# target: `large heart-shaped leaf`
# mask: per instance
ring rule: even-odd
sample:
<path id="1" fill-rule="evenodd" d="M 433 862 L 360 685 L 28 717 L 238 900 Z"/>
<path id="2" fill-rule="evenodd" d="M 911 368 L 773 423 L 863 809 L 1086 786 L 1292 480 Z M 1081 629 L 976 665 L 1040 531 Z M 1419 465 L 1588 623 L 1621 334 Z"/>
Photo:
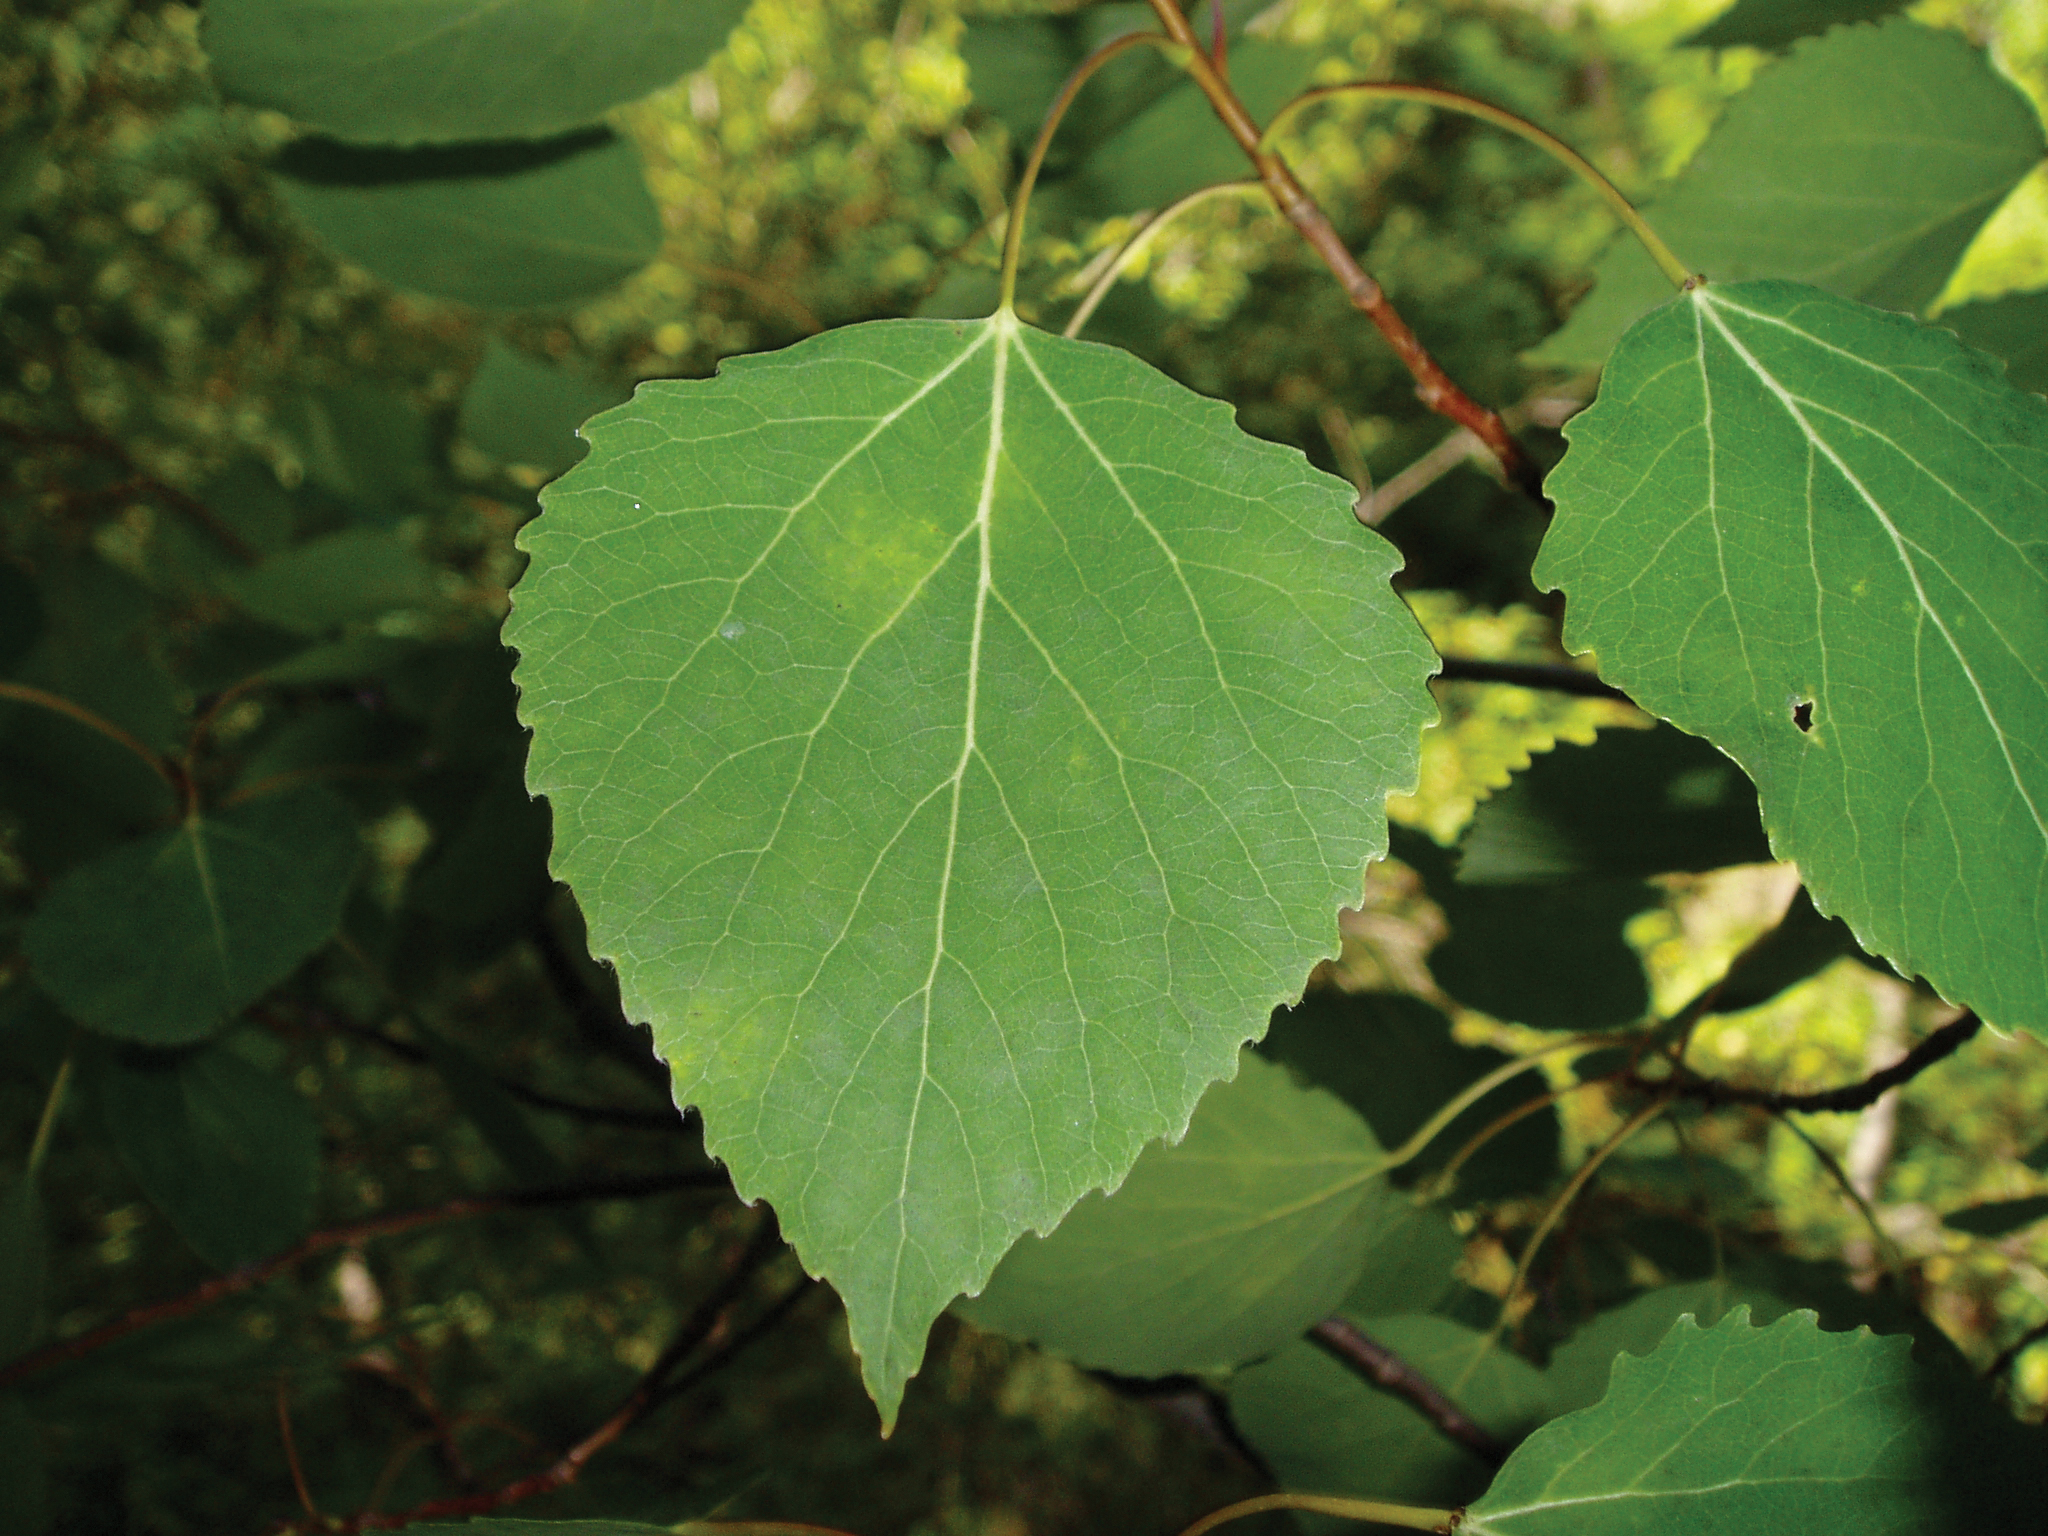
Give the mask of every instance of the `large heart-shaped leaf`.
<path id="1" fill-rule="evenodd" d="M 1668 1536 L 1714 1536 L 1727 1532 L 1796 1531 L 1821 1536 L 1924 1536 L 1943 1531 L 2022 1529 L 2020 1525 L 1970 1523 L 1964 1511 L 1979 1503 L 1994 1509 L 2011 1498 L 2005 1436 L 1986 1420 L 1976 1466 L 1949 1466 L 1943 1410 L 1969 1415 L 1960 1394 L 1950 1401 L 1933 1375 L 1915 1368 L 1908 1338 L 1821 1332 L 1811 1312 L 1793 1313 L 1764 1328 L 1751 1327 L 1747 1306 L 1738 1306 L 1710 1330 L 1683 1316 L 1650 1357 L 1618 1356 L 1606 1394 L 1596 1406 L 1553 1420 L 1521 1445 L 1458 1528 L 1472 1536 L 1622 1536 L 1653 1530 Z"/>
<path id="2" fill-rule="evenodd" d="M 1900 310 L 1922 310 L 1939 293 L 1975 232 L 2043 155 L 2042 125 L 2030 103 L 1978 50 L 1956 35 L 1900 20 L 1877 27 L 1850 27 L 1800 44 L 1738 99 L 1674 186 L 1645 211 L 1661 236 L 1715 282 L 1775 277 L 1810 282 L 1848 296 Z M 1599 262 L 1594 290 L 1535 355 L 1551 363 L 1598 364 L 1630 324 L 1668 298 L 1669 284 L 1635 240 L 1622 237 Z"/>
<path id="3" fill-rule="evenodd" d="M 203 35 L 215 79 L 228 99 L 281 111 L 326 133 L 361 142 L 407 143 L 541 137 L 590 123 L 611 106 L 645 95 L 700 65 L 719 45 L 746 9 L 747 0 L 408 0 L 403 4 L 339 0 L 207 0 Z"/>
<path id="4" fill-rule="evenodd" d="M 983 1294 L 955 1308 L 976 1325 L 1030 1339 L 1083 1364 L 1141 1378 L 1228 1370 L 1286 1344 L 1335 1308 L 1358 1278 L 1381 1231 L 1399 1221 L 1403 1201 L 1380 1176 L 1385 1156 L 1368 1126 L 1333 1095 L 1294 1084 L 1287 1069 L 1246 1053 L 1235 1080 L 1209 1089 L 1180 1144 L 1149 1146 L 1115 1195 L 1084 1199 L 1047 1238 L 1026 1237 L 1004 1258 Z"/>
<path id="5" fill-rule="evenodd" d="M 555 871 L 576 887 L 597 953 L 615 959 L 630 1016 L 645 1021 L 742 1192 L 768 1198 L 805 1261 L 841 1289 L 870 1386 L 890 1419 L 933 1317 L 959 1293 L 976 1291 L 1021 1231 L 1048 1230 L 1087 1189 L 1119 1183 L 1147 1140 L 1181 1135 L 1196 1101 L 1335 941 L 1334 916 L 1385 844 L 1384 795 L 1414 779 L 1433 653 L 1386 583 L 1396 557 L 1347 521 L 1351 491 L 1122 352 L 1036 333 L 1005 311 L 982 322 L 880 321 L 730 364 L 715 382 L 657 382 L 588 426 L 591 455 L 547 492 L 509 631 L 534 742 L 529 779 L 555 806 Z"/>
<path id="6" fill-rule="evenodd" d="M 1862 945 L 1996 1023 L 2048 1032 L 2048 401 L 2010 388 L 1994 364 L 1944 331 L 1791 283 L 1703 287 L 1636 326 L 1615 353 L 1597 404 L 1570 424 L 1571 451 L 1550 482 L 1559 509 L 1535 574 L 1568 594 L 1567 643 L 1599 650 L 1603 672 L 1645 706 L 1726 750 L 1755 780 L 1774 851 L 1799 863 L 1817 907 L 1846 919 Z"/>

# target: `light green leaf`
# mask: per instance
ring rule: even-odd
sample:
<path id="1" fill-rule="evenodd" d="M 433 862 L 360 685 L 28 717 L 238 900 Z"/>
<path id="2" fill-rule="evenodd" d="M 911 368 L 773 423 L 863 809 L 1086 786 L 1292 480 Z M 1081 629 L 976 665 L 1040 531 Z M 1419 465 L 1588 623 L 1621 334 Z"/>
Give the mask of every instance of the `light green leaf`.
<path id="1" fill-rule="evenodd" d="M 349 811 L 330 792 L 311 786 L 264 798 L 213 815 L 189 817 L 177 830 L 129 843 L 74 870 L 54 887 L 23 929 L 22 944 L 46 990 L 78 1021 L 106 1035 L 162 1047 L 203 1040 L 298 967 L 334 931 L 361 847 Z"/>
<path id="2" fill-rule="evenodd" d="M 2043 155 L 2041 122 L 2024 96 L 1960 36 L 1899 19 L 1877 28 L 1854 27 L 1799 44 L 1740 97 L 1671 190 L 1644 209 L 1651 224 L 1682 258 L 1718 285 L 1751 278 L 1792 278 L 1888 308 L 1921 311 L 1938 295 L 1976 230 Z M 1539 361 L 1576 365 L 1599 364 L 1628 326 L 1670 296 L 1671 286 L 1634 239 L 1623 237 L 1601 259 L 1593 292 L 1576 308 L 1568 325 L 1532 354 Z"/>
<path id="3" fill-rule="evenodd" d="M 1967 343 L 2006 360 L 2008 381 L 2018 388 L 2048 394 L 2048 291 L 2005 295 L 1944 310 L 1935 323 L 1955 331 Z"/>
<path id="4" fill-rule="evenodd" d="M 1487 1486 L 1488 1468 L 1472 1451 L 1451 1439 L 1404 1398 L 1371 1384 L 1312 1343 L 1295 1342 L 1266 1362 L 1236 1374 L 1227 1389 L 1233 1420 L 1289 1490 L 1441 1506 L 1464 1504 Z M 1524 1433 L 1545 1415 L 1543 1376 L 1530 1363 L 1499 1349 L 1487 1352 L 1483 1336 L 1438 1316 L 1405 1315 L 1358 1319 L 1359 1326 L 1451 1397 L 1470 1418 L 1506 1441 Z M 1467 1381 L 1450 1390 L 1477 1354 L 1486 1356 Z"/>
<path id="5" fill-rule="evenodd" d="M 1352 491 L 1122 352 L 1034 332 L 1005 312 L 981 322 L 893 321 L 853 327 L 725 367 L 717 381 L 655 383 L 588 426 L 592 454 L 547 492 L 509 630 L 533 744 L 529 779 L 554 802 L 557 874 L 576 887 L 596 954 L 615 959 L 629 1016 L 652 1022 L 656 1045 L 747 1198 L 767 1197 L 807 1264 L 839 1287 L 871 1389 L 890 1419 L 934 1315 L 957 1295 L 978 1290 L 1020 1232 L 1049 1229 L 1088 1189 L 1118 1184 L 1148 1140 L 1181 1135 L 1195 1102 L 1333 944 L 1335 907 L 1357 898 L 1364 863 L 1385 848 L 1384 794 L 1414 780 L 1432 653 L 1386 583 L 1396 557 L 1346 523 Z"/>
<path id="6" fill-rule="evenodd" d="M 1382 1150 L 1361 1118 L 1328 1093 L 1296 1086 L 1285 1069 L 1246 1053 L 1234 1081 L 1209 1088 L 1180 1144 L 1148 1147 L 1114 1196 L 1089 1195 L 1045 1238 L 1027 1236 L 1001 1261 L 983 1294 L 954 1308 L 975 1325 L 1028 1339 L 1084 1365 L 1140 1378 L 1227 1370 L 1282 1346 L 1332 1311 L 1358 1277 L 1380 1226 L 1397 1217 L 1403 1201 L 1376 1174 Z"/>
<path id="7" fill-rule="evenodd" d="M 309 1104 L 292 1087 L 218 1043 L 192 1052 L 108 1050 L 94 1063 L 93 1080 L 107 1134 L 143 1191 L 203 1260 L 222 1270 L 270 1257 L 296 1241 L 310 1226 L 318 1170 L 319 1132 Z"/>
<path id="8" fill-rule="evenodd" d="M 339 0 L 207 0 L 202 36 L 221 94 L 234 101 L 285 113 L 318 130 L 363 143 L 411 143 L 542 137 L 591 123 L 607 109 L 658 89 L 700 65 L 719 47 L 746 9 L 747 0 L 408 0 L 402 4 Z"/>
<path id="9" fill-rule="evenodd" d="M 2048 400 L 2016 391 L 1947 332 L 1789 283 L 1704 287 L 1639 324 L 1616 352 L 1597 403 L 1569 426 L 1570 453 L 1549 482 L 1559 509 L 1535 571 L 1538 582 L 1567 592 L 1567 644 L 1599 651 L 1603 672 L 1647 708 L 1716 743 L 1751 774 L 1777 856 L 1798 862 L 1818 909 L 1844 917 L 1862 945 L 1998 1025 L 2048 1031 Z"/>
<path id="10" fill-rule="evenodd" d="M 532 358 L 493 337 L 463 398 L 458 419 L 461 433 L 477 448 L 503 463 L 535 466 L 553 476 L 567 469 L 581 457 L 585 447 L 575 434 L 582 423 L 602 410 L 621 403 L 628 392 Z"/>
<path id="11" fill-rule="evenodd" d="M 1551 1412 L 1562 1413 L 1593 1405 L 1606 1393 L 1615 1360 L 1623 1353 L 1649 1355 L 1683 1316 L 1710 1328 L 1737 1305 L 1746 1306 L 1757 1324 L 1772 1322 L 1792 1309 L 1787 1304 L 1763 1291 L 1737 1283 L 1710 1280 L 1661 1287 L 1641 1294 L 1624 1305 L 1598 1314 L 1555 1351 L 1544 1374 Z"/>
<path id="12" fill-rule="evenodd" d="M 1878 19 L 1903 8 L 1908 0 L 1739 0 L 1703 29 L 1686 39 L 1689 45 L 1712 47 L 1748 46 L 1762 48 L 1779 48 L 1802 37 L 1814 35 L 1840 24 Z"/>
<path id="13" fill-rule="evenodd" d="M 331 534 L 294 547 L 228 579 L 228 590 L 250 614 L 295 633 L 317 635 L 347 622 L 371 619 L 390 610 L 423 608 L 434 604 L 440 594 L 436 570 L 422 556 L 390 533 L 372 529 L 357 529 Z"/>
<path id="14" fill-rule="evenodd" d="M 394 285 L 492 310 L 562 305 L 600 293 L 647 264 L 661 249 L 661 222 L 633 147 L 603 129 L 542 143 L 413 150 L 373 150 L 303 140 L 279 159 L 277 185 L 293 212 L 338 253 Z"/>
<path id="15" fill-rule="evenodd" d="M 1766 1328 L 1751 1327 L 1747 1308 L 1738 1307 L 1711 1330 L 1681 1318 L 1651 1357 L 1617 1357 L 1607 1393 L 1597 1406 L 1554 1420 L 1522 1443 L 1459 1529 L 1474 1536 L 1622 1536 L 1655 1529 L 1662 1536 L 1702 1536 L 1725 1532 L 1798 1531 L 1804 1536 L 1924 1536 L 1950 1528 L 1952 1506 L 1941 1461 L 1942 1424 L 1924 1395 L 1907 1338 L 1821 1332 L 1811 1312 L 1792 1313 Z"/>

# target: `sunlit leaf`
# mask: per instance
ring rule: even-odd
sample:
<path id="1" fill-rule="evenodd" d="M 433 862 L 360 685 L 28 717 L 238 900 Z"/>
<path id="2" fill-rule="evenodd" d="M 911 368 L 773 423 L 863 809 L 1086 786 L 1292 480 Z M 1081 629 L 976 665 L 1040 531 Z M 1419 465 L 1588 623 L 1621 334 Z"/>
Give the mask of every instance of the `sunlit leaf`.
<path id="1" fill-rule="evenodd" d="M 1909 1339 L 1821 1332 L 1810 1313 L 1795 1313 L 1759 1329 L 1740 1306 L 1710 1330 L 1682 1317 L 1650 1357 L 1618 1356 L 1606 1394 L 1596 1406 L 1554 1420 L 1524 1442 L 1459 1527 L 1475 1536 L 1623 1536 L 1653 1530 L 1664 1536 L 1697 1536 L 1734 1531 L 1797 1531 L 1815 1536 L 1922 1536 L 1953 1529 L 1996 1529 L 1961 1524 L 1962 1490 L 1944 1461 L 1942 1402 L 1912 1361 Z M 2005 1469 L 1986 1446 L 1977 1478 L 2002 1478 Z"/>
<path id="2" fill-rule="evenodd" d="M 1794 284 L 1763 283 L 1702 288 L 1638 325 L 1614 355 L 1597 403 L 1570 425 L 1571 451 L 1550 482 L 1559 510 L 1535 574 L 1567 594 L 1567 644 L 1598 649 L 1603 672 L 1643 705 L 1726 750 L 1755 781 L 1775 852 L 1798 863 L 1818 908 L 1845 918 L 1863 946 L 1998 1024 L 2048 1031 L 2048 400 L 2011 389 L 1992 364 L 1945 332 Z"/>
<path id="3" fill-rule="evenodd" d="M 1792 278 L 1888 308 L 1920 311 L 1939 293 L 1977 229 L 2043 156 L 2042 123 L 2028 100 L 1975 48 L 1956 35 L 1899 19 L 1879 27 L 1853 27 L 1798 44 L 1740 96 L 1670 191 L 1644 208 L 1649 221 L 1682 258 L 1718 285 L 1753 278 Z M 1600 262 L 1593 291 L 1535 355 L 1546 362 L 1599 364 L 1630 324 L 1670 296 L 1671 286 L 1634 239 L 1622 237 Z"/>
<path id="4" fill-rule="evenodd" d="M 1050 1228 L 1086 1190 L 1118 1184 L 1146 1141 L 1182 1133 L 1195 1102 L 1334 943 L 1334 918 L 1384 844 L 1384 794 L 1413 780 L 1432 653 L 1386 584 L 1393 553 L 1346 521 L 1353 492 L 1123 353 L 1042 335 L 1003 313 L 981 322 L 899 321 L 851 327 L 772 355 L 729 362 L 717 381 L 656 383 L 589 425 L 592 454 L 546 493 L 509 632 L 534 745 L 529 778 L 554 804 L 557 870 L 588 912 L 593 950 L 617 962 L 629 1017 L 652 1022 L 656 1045 L 744 1194 L 772 1200 L 784 1232 L 846 1299 L 853 1341 L 888 1419 L 939 1309 L 980 1286 L 1021 1231 Z"/>
<path id="5" fill-rule="evenodd" d="M 1382 1150 L 1363 1120 L 1328 1093 L 1296 1086 L 1284 1069 L 1246 1053 L 1235 1080 L 1207 1091 L 1181 1143 L 1148 1147 L 1115 1195 L 1086 1197 L 1047 1238 L 1025 1237 L 1004 1259 L 981 1296 L 955 1305 L 975 1325 L 1029 1339 L 1082 1365 L 1140 1377 L 1226 1370 L 1279 1348 L 1333 1310 L 1355 1281 L 1384 1223 L 1396 1218 L 1402 1201 L 1377 1174 Z"/>
<path id="6" fill-rule="evenodd" d="M 223 1270 L 268 1257 L 295 1242 L 310 1226 L 318 1169 L 319 1131 L 310 1106 L 292 1087 L 220 1043 L 196 1050 L 172 1053 L 109 1049 L 95 1064 L 93 1080 L 106 1133 L 144 1192 L 202 1259 Z"/>
<path id="7" fill-rule="evenodd" d="M 395 286 L 494 310 L 559 305 L 598 294 L 649 263 L 661 248 L 661 222 L 632 146 L 603 129 L 537 144 L 484 145 L 412 150 L 376 150 L 303 140 L 279 159 L 277 185 L 293 212 L 338 253 Z"/>
<path id="8" fill-rule="evenodd" d="M 204 1040 L 295 969 L 333 933 L 359 854 L 359 838 L 347 809 L 328 791 L 306 786 L 213 814 L 191 816 L 175 830 L 130 843 L 75 869 L 52 889 L 23 930 L 22 943 L 44 988 L 78 1021 L 106 1035 L 161 1047 Z"/>
<path id="9" fill-rule="evenodd" d="M 410 0 L 404 4 L 365 4 L 358 0 L 207 0 L 203 36 L 214 77 L 228 99 L 285 113 L 323 132 L 360 142 L 407 143 L 541 137 L 590 123 L 610 107 L 649 93 L 705 62 L 744 13 L 747 0 Z"/>

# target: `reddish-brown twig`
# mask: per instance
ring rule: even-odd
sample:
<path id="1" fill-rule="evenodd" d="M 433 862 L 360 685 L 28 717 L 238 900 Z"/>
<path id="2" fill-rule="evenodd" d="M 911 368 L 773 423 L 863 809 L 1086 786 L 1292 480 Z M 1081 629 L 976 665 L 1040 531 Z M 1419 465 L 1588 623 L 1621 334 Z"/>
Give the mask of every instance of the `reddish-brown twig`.
<path id="1" fill-rule="evenodd" d="M 156 1323 L 190 1315 L 228 1297 L 248 1291 L 319 1254 L 442 1223 L 509 1210 L 528 1209 L 606 1199 L 636 1198 L 685 1189 L 725 1189 L 729 1184 L 721 1173 L 691 1173 L 647 1176 L 493 1195 L 463 1197 L 425 1208 L 386 1215 L 316 1232 L 276 1257 L 220 1275 L 176 1297 L 138 1307 L 104 1325 L 21 1356 L 0 1367 L 0 1389 L 43 1371 L 89 1354 L 117 1340 Z"/>
<path id="2" fill-rule="evenodd" d="M 1309 1340 L 1377 1386 L 1404 1398 L 1447 1436 L 1473 1452 L 1489 1466 L 1497 1468 L 1503 1464 L 1511 1448 L 1471 1418 L 1425 1374 L 1341 1315 L 1332 1315 L 1309 1329 Z"/>

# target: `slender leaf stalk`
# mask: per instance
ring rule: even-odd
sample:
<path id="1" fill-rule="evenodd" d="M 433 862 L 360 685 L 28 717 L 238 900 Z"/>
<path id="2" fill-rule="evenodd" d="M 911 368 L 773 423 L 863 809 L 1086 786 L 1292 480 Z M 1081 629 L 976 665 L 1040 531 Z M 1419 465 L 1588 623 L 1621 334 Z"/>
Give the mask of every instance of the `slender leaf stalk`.
<path id="1" fill-rule="evenodd" d="M 29 685 L 0 680 L 0 698 L 35 707 L 64 716 L 118 744 L 139 758 L 182 799 L 186 797 L 186 785 L 164 756 L 148 747 L 132 734 L 96 712 L 63 697 Z"/>
<path id="2" fill-rule="evenodd" d="M 1051 103 L 1022 173 L 1007 221 L 1002 261 L 999 309 L 1009 309 L 1013 306 L 1025 219 L 1034 186 L 1059 125 L 1083 86 L 1100 68 L 1137 46 L 1155 46 L 1172 55 L 1180 51 L 1176 43 L 1158 32 L 1132 32 L 1116 37 L 1097 48 L 1078 64 Z"/>
<path id="3" fill-rule="evenodd" d="M 1149 216 L 1127 240 L 1104 270 L 1097 276 L 1082 301 L 1063 328 L 1062 335 L 1070 339 L 1076 337 L 1119 278 L 1141 257 L 1167 225 L 1183 213 L 1218 196 L 1240 195 L 1268 196 L 1263 181 L 1245 180 L 1210 185 L 1189 194 Z"/>
<path id="4" fill-rule="evenodd" d="M 26 1164 L 26 1178 L 34 1180 L 44 1162 L 53 1138 L 54 1129 L 67 1095 L 75 1064 L 75 1049 L 66 1054 L 56 1073 L 41 1113 Z"/>
<path id="5" fill-rule="evenodd" d="M 1506 1063 L 1476 1080 L 1447 1102 L 1407 1140 L 1371 1168 L 1368 1174 L 1376 1175 L 1404 1165 L 1425 1150 L 1429 1143 L 1472 1105 L 1503 1083 L 1560 1053 L 1613 1042 L 1612 1036 L 1587 1034 L 1552 1043 L 1528 1055 Z"/>
<path id="6" fill-rule="evenodd" d="M 1310 105 L 1344 96 L 1416 102 L 1467 115 L 1512 132 L 1552 156 L 1602 196 L 1678 290 L 1688 291 L 1702 280 L 1676 256 L 1608 177 L 1562 140 L 1528 120 L 1482 100 L 1437 86 L 1382 82 L 1353 82 L 1308 90 L 1280 110 L 1266 127 L 1260 146 L 1267 149 L 1286 122 Z"/>

